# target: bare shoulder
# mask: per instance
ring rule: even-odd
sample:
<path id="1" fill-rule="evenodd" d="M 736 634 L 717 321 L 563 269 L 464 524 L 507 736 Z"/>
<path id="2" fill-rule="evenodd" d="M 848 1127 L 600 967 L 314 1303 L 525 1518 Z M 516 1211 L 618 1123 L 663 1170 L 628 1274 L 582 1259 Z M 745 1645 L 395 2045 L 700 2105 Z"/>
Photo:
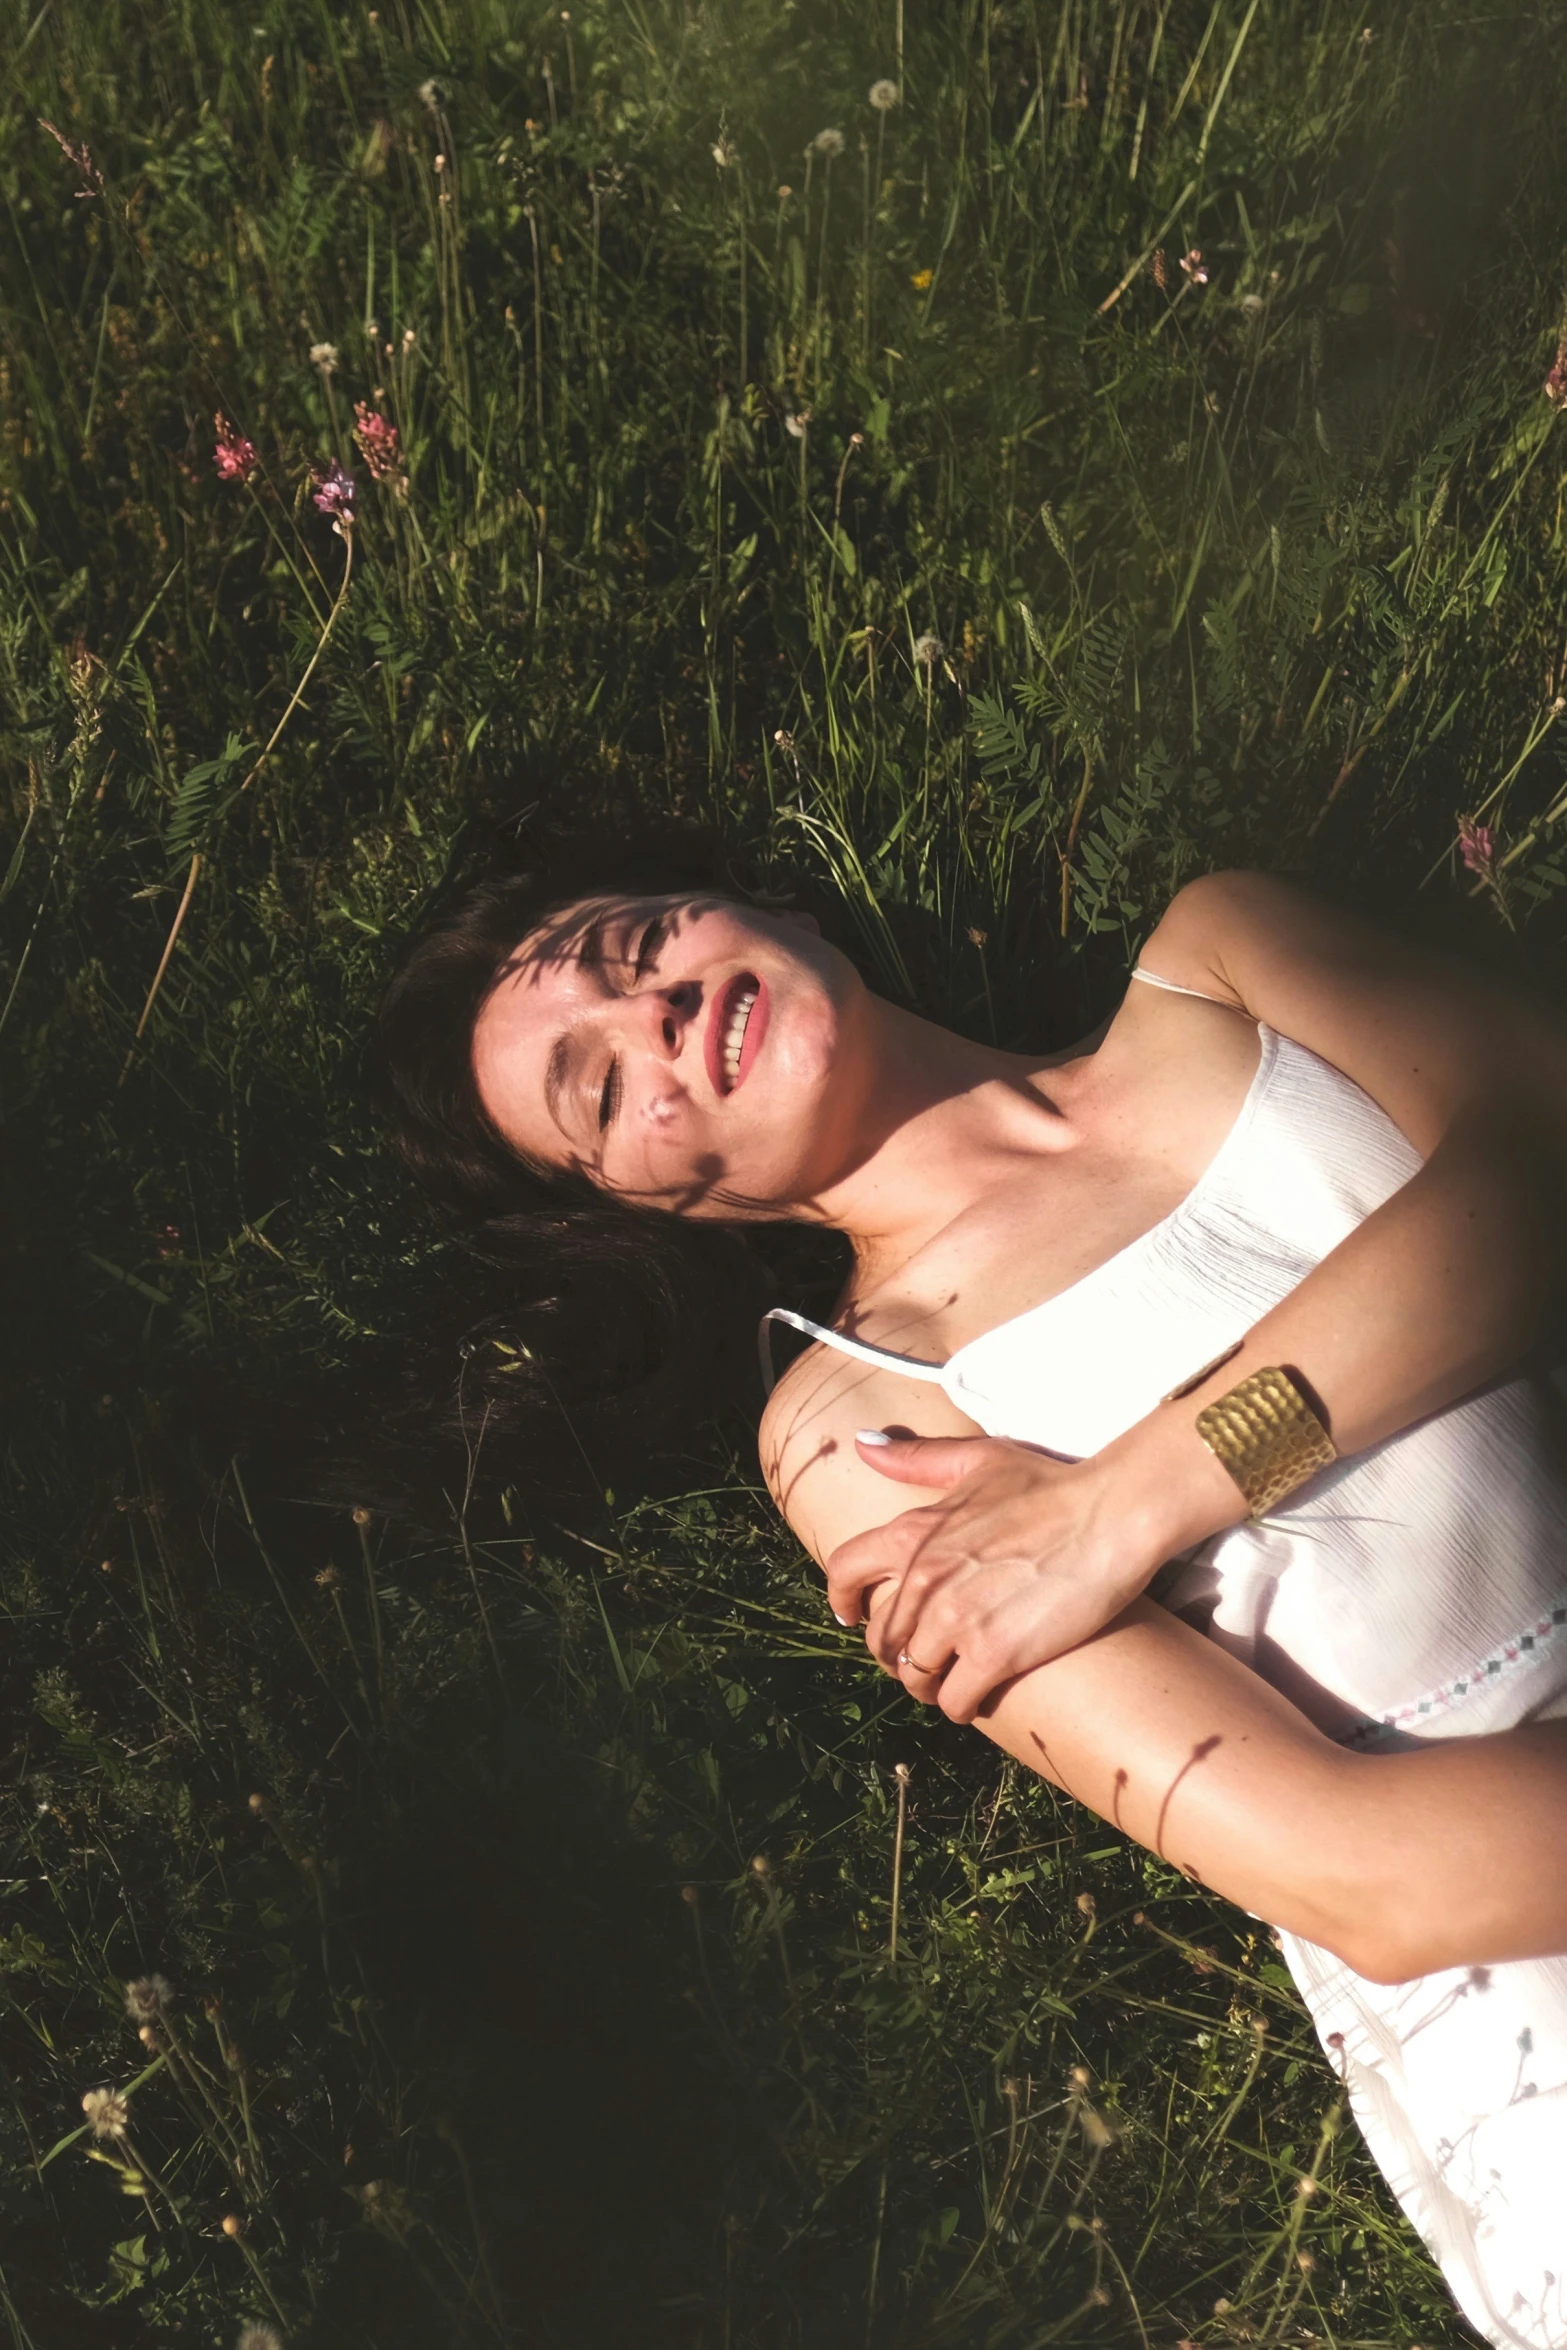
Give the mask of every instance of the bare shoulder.
<path id="1" fill-rule="evenodd" d="M 1567 1045 L 1558 1029 L 1486 977 L 1288 881 L 1249 871 L 1224 871 L 1200 878 L 1179 891 L 1147 942 L 1142 959 L 1150 969 L 1184 987 L 1211 994 L 1306 1047 L 1345 1073 L 1384 1108 L 1423 1155 L 1433 1148 L 1459 1106 L 1505 1092 L 1567 1096 Z"/>
<path id="2" fill-rule="evenodd" d="M 777 1384 L 764 1410 L 758 1438 L 761 1467 L 772 1498 L 802 1543 L 821 1562 L 843 1542 L 906 1511 L 914 1498 L 908 1487 L 893 1484 L 865 1466 L 854 1447 L 855 1432 L 862 1427 L 903 1430 L 920 1435 L 973 1435 L 977 1430 L 939 1388 L 845 1356 L 818 1344 L 797 1358 Z"/>
<path id="3" fill-rule="evenodd" d="M 1234 868 L 1204 875 L 1185 885 L 1174 897 L 1148 939 L 1141 959 L 1162 978 L 1233 1003 L 1238 1010 L 1250 1009 L 1240 986 L 1236 963 L 1245 964 L 1247 942 L 1277 938 L 1328 910 L 1294 885 L 1262 873 Z"/>

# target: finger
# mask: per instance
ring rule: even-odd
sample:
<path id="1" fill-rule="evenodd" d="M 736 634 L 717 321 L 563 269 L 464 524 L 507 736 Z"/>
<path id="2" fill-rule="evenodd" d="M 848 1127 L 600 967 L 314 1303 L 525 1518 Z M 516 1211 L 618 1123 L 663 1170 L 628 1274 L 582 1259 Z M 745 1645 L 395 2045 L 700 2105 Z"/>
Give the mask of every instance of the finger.
<path id="1" fill-rule="evenodd" d="M 971 1724 L 992 1695 L 1014 1676 L 1015 1667 L 999 1665 L 994 1656 L 980 1658 L 959 1655 L 941 1681 L 934 1700 L 954 1723 Z"/>
<path id="2" fill-rule="evenodd" d="M 873 1429 L 858 1430 L 855 1443 L 861 1460 L 894 1481 L 946 1489 L 964 1480 L 999 1448 L 994 1438 L 898 1438 Z"/>
<path id="3" fill-rule="evenodd" d="M 896 1660 L 894 1669 L 908 1693 L 924 1705 L 940 1704 L 944 1679 L 953 1661 L 950 1645 L 944 1643 L 940 1648 L 924 1653 L 902 1652 Z"/>
<path id="4" fill-rule="evenodd" d="M 880 1622 L 881 1638 L 893 1656 L 903 1649 L 930 1658 L 958 1643 L 951 1637 L 959 1628 L 957 1609 L 962 1582 L 972 1561 L 954 1547 L 928 1538 L 910 1551 L 909 1560 Z"/>
<path id="5" fill-rule="evenodd" d="M 917 1529 L 909 1522 L 917 1513 L 905 1513 L 902 1517 L 854 1537 L 830 1553 L 825 1563 L 829 1603 L 840 1622 L 857 1624 L 866 1612 L 865 1594 L 874 1584 L 900 1578 L 918 1541 Z"/>

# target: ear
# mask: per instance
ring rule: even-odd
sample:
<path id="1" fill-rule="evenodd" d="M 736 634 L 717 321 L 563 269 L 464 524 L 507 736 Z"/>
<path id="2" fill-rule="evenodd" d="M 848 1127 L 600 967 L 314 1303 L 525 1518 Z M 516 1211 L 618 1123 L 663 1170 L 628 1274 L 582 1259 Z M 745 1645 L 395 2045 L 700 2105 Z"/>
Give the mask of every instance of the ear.
<path id="1" fill-rule="evenodd" d="M 781 919 L 813 936 L 820 936 L 820 925 L 815 916 L 804 910 L 788 909 L 781 912 Z"/>

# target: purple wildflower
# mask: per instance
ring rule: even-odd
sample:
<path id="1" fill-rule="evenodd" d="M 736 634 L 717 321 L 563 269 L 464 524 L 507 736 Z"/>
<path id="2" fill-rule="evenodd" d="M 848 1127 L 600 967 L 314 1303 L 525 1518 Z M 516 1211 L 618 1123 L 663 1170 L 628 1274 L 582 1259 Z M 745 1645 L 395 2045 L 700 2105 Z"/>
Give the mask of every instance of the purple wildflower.
<path id="1" fill-rule="evenodd" d="M 333 459 L 324 466 L 313 466 L 311 470 L 315 487 L 312 500 L 318 511 L 332 518 L 335 530 L 344 537 L 352 527 L 355 517 L 355 476 Z"/>
<path id="2" fill-rule="evenodd" d="M 1202 249 L 1192 248 L 1180 258 L 1180 268 L 1189 281 L 1198 286 L 1206 285 L 1209 281 L 1209 272 L 1203 261 Z"/>

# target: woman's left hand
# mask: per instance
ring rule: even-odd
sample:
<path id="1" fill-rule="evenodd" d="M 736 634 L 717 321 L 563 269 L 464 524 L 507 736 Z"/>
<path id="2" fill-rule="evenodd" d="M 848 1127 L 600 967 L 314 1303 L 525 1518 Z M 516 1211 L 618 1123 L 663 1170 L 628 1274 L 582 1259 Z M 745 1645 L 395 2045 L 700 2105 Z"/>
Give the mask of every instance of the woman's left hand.
<path id="1" fill-rule="evenodd" d="M 826 1561 L 830 1604 L 839 1620 L 855 1624 L 867 1613 L 866 1640 L 874 1655 L 920 1699 L 967 1723 L 999 1685 L 1083 1642 L 1121 1613 L 1169 1554 L 1154 1513 L 1097 1459 L 1066 1464 L 1009 1439 L 959 1437 L 859 1440 L 859 1459 L 895 1481 L 944 1490 L 946 1497 L 905 1513 L 842 1544 Z M 891 1582 L 895 1592 L 869 1607 L 873 1586 Z"/>

